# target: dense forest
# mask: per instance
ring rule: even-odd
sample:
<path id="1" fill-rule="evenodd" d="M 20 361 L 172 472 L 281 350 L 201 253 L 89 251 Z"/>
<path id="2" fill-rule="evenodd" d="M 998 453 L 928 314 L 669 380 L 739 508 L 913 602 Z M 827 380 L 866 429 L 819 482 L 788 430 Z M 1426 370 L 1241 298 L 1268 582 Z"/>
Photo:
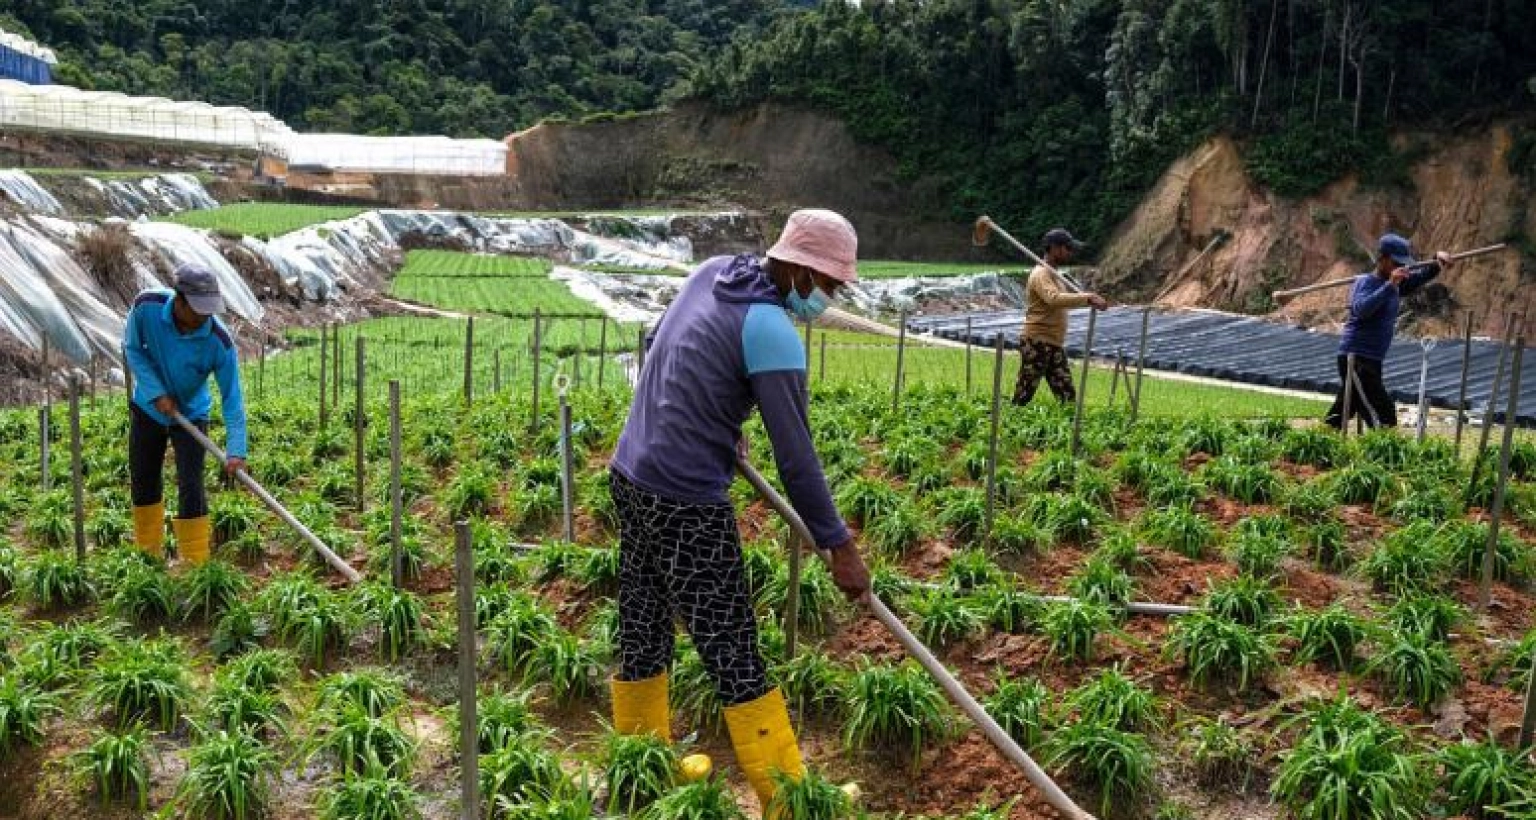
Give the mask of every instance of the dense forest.
<path id="1" fill-rule="evenodd" d="M 58 82 L 84 87 L 244 106 L 269 111 L 298 129 L 374 133 L 433 133 L 500 138 L 547 115 L 642 110 L 665 104 L 687 93 L 689 74 L 732 38 L 762 31 L 776 16 L 804 5 L 776 0 L 208 0 L 6 0 L 0 3 L 0 27 L 19 31 L 59 51 Z"/>
<path id="2" fill-rule="evenodd" d="M 1233 133 L 1246 141 L 1249 168 L 1260 181 L 1285 194 L 1307 194 L 1349 169 L 1359 169 L 1369 184 L 1401 184 L 1407 156 L 1393 155 L 1384 136 L 1391 127 L 1453 130 L 1488 114 L 1531 108 L 1536 96 L 1536 3 L 1520 0 L 912 0 L 851 7 L 837 2 L 780 22 L 767 37 L 741 38 L 694 77 L 694 91 L 729 107 L 769 99 L 804 101 L 839 112 L 861 138 L 889 147 L 912 173 L 939 174 L 948 182 L 955 218 L 990 211 L 1034 236 L 1056 221 L 1102 239 L 1173 158 L 1213 131 Z M 1527 135 L 1512 158 L 1536 177 L 1536 140 Z"/>
<path id="3" fill-rule="evenodd" d="M 1285 194 L 1305 194 L 1348 169 L 1359 169 L 1370 184 L 1397 185 L 1414 149 L 1388 149 L 1387 130 L 1401 126 L 1446 131 L 1485 121 L 1487 115 L 1531 108 L 1536 100 L 1536 4 L 1527 0 L 903 0 L 811 3 L 768 0 L 10 0 L 0 11 L 0 26 L 16 28 L 60 50 L 62 83 L 263 108 L 304 129 L 497 137 L 547 116 L 644 110 L 693 96 L 730 108 L 776 99 L 815 106 L 843 116 L 858 137 L 892 151 L 907 175 L 937 175 L 957 218 L 987 210 L 1030 235 L 1057 221 L 1102 238 L 1174 156 L 1211 132 L 1224 131 L 1242 137 L 1255 178 Z M 1536 137 L 1525 135 L 1510 159 L 1536 177 Z"/>

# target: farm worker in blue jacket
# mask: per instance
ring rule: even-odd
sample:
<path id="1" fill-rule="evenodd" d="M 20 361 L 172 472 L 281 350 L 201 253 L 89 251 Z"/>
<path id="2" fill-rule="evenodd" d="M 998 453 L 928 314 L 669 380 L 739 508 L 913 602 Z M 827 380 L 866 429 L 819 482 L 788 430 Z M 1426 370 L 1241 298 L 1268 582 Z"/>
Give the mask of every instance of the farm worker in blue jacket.
<path id="1" fill-rule="evenodd" d="M 181 558 L 196 566 L 208 559 L 211 536 L 203 478 L 205 452 L 200 444 L 171 418 L 178 411 L 205 433 L 212 400 L 207 385 L 210 374 L 217 380 L 222 400 L 228 458 L 224 468 L 229 474 L 244 468 L 247 451 L 246 416 L 241 390 L 236 346 L 230 332 L 216 316 L 225 306 L 214 274 L 197 265 L 184 265 L 175 272 L 173 289 L 150 289 L 138 295 L 125 323 L 124 352 L 135 383 L 130 409 L 129 456 L 135 546 L 154 557 L 163 557 L 164 513 L 162 472 L 167 443 L 174 445 L 179 505 L 172 526 Z"/>
<path id="2" fill-rule="evenodd" d="M 870 590 L 870 576 L 850 532 L 836 510 L 814 447 L 808 418 L 807 358 L 791 317 L 809 321 L 822 314 L 844 285 L 856 281 L 856 233 L 845 217 L 827 210 L 803 210 L 792 213 L 781 236 L 764 258 L 748 255 L 711 258 L 692 273 L 658 324 L 611 467 L 610 486 L 620 521 L 619 674 L 611 683 L 615 730 L 627 733 L 649 732 L 670 740 L 667 676 L 674 652 L 674 619 L 680 616 L 715 683 L 737 759 L 767 815 L 774 792 L 774 771 L 798 778 L 805 771 L 782 694 L 768 682 L 758 644 L 753 606 L 747 587 L 736 519 L 728 495 L 745 421 L 756 406 L 770 438 L 780 478 L 792 504 L 812 532 L 816 547 L 830 552 L 833 581 L 851 599 L 863 598 Z M 684 775 L 706 772 L 709 761 L 693 759 L 694 771 L 685 760 Z"/>
<path id="3" fill-rule="evenodd" d="M 1325 423 L 1337 429 L 1350 421 L 1342 418 L 1347 386 L 1348 356 L 1354 354 L 1355 374 L 1359 388 L 1350 398 L 1350 416 L 1359 416 L 1370 426 L 1396 427 L 1397 423 L 1396 407 L 1383 382 L 1382 365 L 1393 339 L 1401 298 L 1411 295 L 1453 265 L 1450 256 L 1443 251 L 1436 254 L 1436 261 L 1421 263 L 1415 261 L 1409 241 L 1393 232 L 1379 237 L 1379 254 L 1375 271 L 1359 275 L 1351 287 L 1348 315 L 1336 361 L 1342 387 L 1325 418 Z"/>

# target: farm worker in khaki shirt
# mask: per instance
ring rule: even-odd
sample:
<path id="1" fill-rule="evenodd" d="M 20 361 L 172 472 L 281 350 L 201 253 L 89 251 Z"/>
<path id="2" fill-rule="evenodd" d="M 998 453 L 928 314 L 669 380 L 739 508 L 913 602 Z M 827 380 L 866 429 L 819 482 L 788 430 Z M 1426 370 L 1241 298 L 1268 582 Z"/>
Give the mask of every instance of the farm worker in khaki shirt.
<path id="1" fill-rule="evenodd" d="M 1106 300 L 1094 293 L 1074 293 L 1051 269 L 1066 265 L 1084 245 L 1064 229 L 1058 228 L 1046 232 L 1044 239 L 1046 265 L 1038 265 L 1030 272 L 1026 287 L 1026 318 L 1020 347 L 1021 363 L 1012 402 L 1019 406 L 1029 404 L 1043 376 L 1059 403 L 1067 404 L 1075 401 L 1075 391 L 1064 347 L 1069 309 L 1091 306 L 1102 311 L 1108 306 Z"/>

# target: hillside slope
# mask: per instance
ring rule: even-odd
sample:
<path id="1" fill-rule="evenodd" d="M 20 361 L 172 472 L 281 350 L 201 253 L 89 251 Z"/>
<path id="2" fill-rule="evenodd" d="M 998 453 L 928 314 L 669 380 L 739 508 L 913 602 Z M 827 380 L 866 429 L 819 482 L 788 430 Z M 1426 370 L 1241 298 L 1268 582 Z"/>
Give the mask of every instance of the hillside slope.
<path id="1" fill-rule="evenodd" d="M 1102 254 L 1100 281 L 1120 299 L 1158 298 L 1159 303 L 1261 312 L 1274 308 L 1268 293 L 1366 270 L 1377 235 L 1391 229 L 1409 236 L 1422 255 L 1438 249 L 1458 250 L 1509 241 L 1512 249 L 1458 267 L 1411 304 L 1415 330 L 1432 335 L 1455 333 L 1464 310 L 1473 310 L 1480 334 L 1502 334 L 1507 311 L 1531 313 L 1536 307 L 1536 292 L 1530 288 L 1536 269 L 1528 238 L 1536 236 L 1536 212 L 1527 207 L 1532 185 L 1510 170 L 1511 151 L 1524 123 L 1509 121 L 1450 137 L 1408 133 L 1395 138 L 1400 148 L 1420 157 L 1406 169 L 1407 184 L 1390 188 L 1365 188 L 1355 174 L 1340 179 L 1316 195 L 1296 200 L 1275 196 L 1256 185 L 1245 170 L 1239 146 L 1226 137 L 1211 140 L 1170 167 L 1132 215 L 1119 226 Z M 1332 290 L 1306 295 L 1277 311 L 1278 315 L 1313 325 L 1330 325 L 1343 320 L 1343 291 Z M 1183 270 L 1217 232 L 1228 231 L 1232 238 L 1188 270 Z"/>

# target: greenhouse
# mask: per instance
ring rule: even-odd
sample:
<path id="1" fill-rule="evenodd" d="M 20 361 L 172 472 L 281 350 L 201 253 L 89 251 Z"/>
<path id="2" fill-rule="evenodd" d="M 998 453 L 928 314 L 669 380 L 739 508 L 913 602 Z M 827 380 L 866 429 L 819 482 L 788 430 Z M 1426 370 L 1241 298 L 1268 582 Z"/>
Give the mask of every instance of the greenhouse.
<path id="1" fill-rule="evenodd" d="M 439 136 L 378 137 L 341 134 L 293 134 L 287 141 L 289 167 L 298 170 L 348 171 L 383 173 L 419 173 L 465 175 L 500 175 L 505 173 L 507 148 L 502 142 L 488 139 L 455 139 Z"/>
<path id="2" fill-rule="evenodd" d="M 214 147 L 280 155 L 286 155 L 286 142 L 293 132 L 286 125 L 269 114 L 236 107 L 222 107 L 200 102 L 175 101 L 156 97 L 136 97 L 113 92 L 88 91 L 66 86 L 29 84 L 13 80 L 0 80 L 0 129 Z"/>
<path id="3" fill-rule="evenodd" d="M 58 63 L 53 51 L 23 37 L 0 29 L 0 79 L 9 79 L 35 85 L 46 85 L 51 83 L 52 67 Z"/>

